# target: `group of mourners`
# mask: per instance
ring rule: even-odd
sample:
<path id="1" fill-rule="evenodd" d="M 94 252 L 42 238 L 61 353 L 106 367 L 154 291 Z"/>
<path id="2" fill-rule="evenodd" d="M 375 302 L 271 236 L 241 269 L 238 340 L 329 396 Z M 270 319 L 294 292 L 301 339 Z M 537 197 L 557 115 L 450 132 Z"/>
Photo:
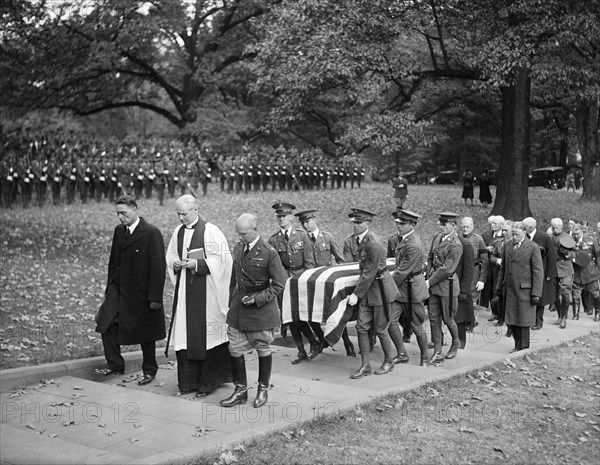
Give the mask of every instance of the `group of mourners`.
<path id="1" fill-rule="evenodd" d="M 319 227 L 315 208 L 295 213 L 296 206 L 281 201 L 273 206 L 279 228 L 265 241 L 259 236 L 257 215 L 245 213 L 234 222 L 238 240 L 232 253 L 224 235 L 216 225 L 200 217 L 198 198 L 188 194 L 178 197 L 175 207 L 180 224 L 175 228 L 165 253 L 162 233 L 139 216 L 136 198 L 126 195 L 116 199 L 116 210 L 121 224 L 114 229 L 105 299 L 96 316 L 96 331 L 101 333 L 108 367 L 96 370 L 100 375 L 121 374 L 126 369 L 119 345 L 141 343 L 143 355 L 141 386 L 154 381 L 158 368 L 155 356 L 155 342 L 167 337 L 167 351 L 172 347 L 177 357 L 178 387 L 182 394 L 196 392 L 197 397 L 206 397 L 222 384 L 233 380 L 234 392 L 220 403 L 224 408 L 247 403 L 249 386 L 244 358 L 249 349 L 258 351 L 258 389 L 253 405 L 258 408 L 267 403 L 272 367 L 272 343 L 280 326 L 282 335 L 290 333 L 299 351 L 291 361 L 292 365 L 315 359 L 328 345 L 321 322 L 295 320 L 281 327 L 282 300 L 286 281 L 312 268 L 356 262 L 357 285 L 347 299 L 347 309 L 355 311 L 361 364 L 349 377 L 353 379 L 390 373 L 396 365 L 410 362 L 405 346 L 414 333 L 420 352 L 420 366 L 430 366 L 454 359 L 466 344 L 466 333 L 476 325 L 475 308 L 490 308 L 497 325 L 506 325 L 515 342 L 513 352 L 529 348 L 530 329 L 541 330 L 545 307 L 550 304 L 559 316 L 555 323 L 564 329 L 572 302 L 574 319 L 580 319 L 580 306 L 599 321 L 600 223 L 596 234 L 586 229 L 583 222 L 574 222 L 569 231 L 563 231 L 562 219 L 552 219 L 549 233 L 539 230 L 533 217 L 513 222 L 498 216 L 489 217 L 489 229 L 476 235 L 472 218 L 449 212 L 438 213 L 439 230 L 427 249 L 416 232 L 421 215 L 398 207 L 390 216 L 398 231 L 386 240 L 370 229 L 376 214 L 361 208 L 351 208 L 348 215 L 353 230 L 340 247 L 334 236 Z M 167 332 L 162 302 L 166 272 L 175 288 L 171 322 Z M 371 367 L 371 352 L 377 339 L 384 351 L 381 366 Z M 444 325 L 450 337 L 450 346 L 444 354 Z M 429 342 L 424 324 L 428 317 L 433 341 Z M 293 226 L 296 219 L 302 227 Z"/>

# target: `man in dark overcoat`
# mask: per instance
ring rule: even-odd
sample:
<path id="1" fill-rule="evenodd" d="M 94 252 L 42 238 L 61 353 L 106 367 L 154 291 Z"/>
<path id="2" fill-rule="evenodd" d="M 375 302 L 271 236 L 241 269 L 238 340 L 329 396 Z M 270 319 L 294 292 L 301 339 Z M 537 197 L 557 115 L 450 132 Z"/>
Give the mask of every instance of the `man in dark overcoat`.
<path id="1" fill-rule="evenodd" d="M 537 244 L 540 249 L 544 270 L 544 274 L 543 289 L 540 301 L 536 308 L 536 317 L 535 324 L 531 329 L 535 331 L 540 330 L 543 326 L 543 316 L 546 305 L 551 305 L 554 303 L 555 289 L 555 283 L 557 276 L 557 255 L 555 246 L 550 236 L 543 231 L 537 229 L 537 222 L 533 217 L 523 219 L 523 223 L 528 239 Z"/>
<path id="2" fill-rule="evenodd" d="M 163 293 L 166 270 L 165 250 L 163 236 L 159 230 L 139 216 L 137 203 L 134 197 L 125 195 L 116 200 L 116 211 L 121 224 L 115 228 L 109 261 L 107 285 L 105 299 L 96 316 L 96 331 L 102 334 L 104 351 L 108 366 L 104 369 L 96 369 L 97 374 L 107 375 L 124 373 L 125 364 L 120 352 L 120 345 L 140 344 L 143 355 L 143 378 L 137 383 L 143 385 L 151 383 L 155 378 L 158 368 L 155 353 L 155 342 L 165 338 L 166 332 L 163 304 Z"/>
<path id="3" fill-rule="evenodd" d="M 543 287 L 544 272 L 542 259 L 539 247 L 526 237 L 524 226 L 522 222 L 515 222 L 512 226 L 512 232 L 513 240 L 505 243 L 496 292 L 502 294 L 505 307 L 505 322 L 511 328 L 513 337 L 515 341 L 515 346 L 511 352 L 527 349 L 530 343 L 530 328 L 534 325 L 536 314 L 536 307 L 539 303 Z"/>

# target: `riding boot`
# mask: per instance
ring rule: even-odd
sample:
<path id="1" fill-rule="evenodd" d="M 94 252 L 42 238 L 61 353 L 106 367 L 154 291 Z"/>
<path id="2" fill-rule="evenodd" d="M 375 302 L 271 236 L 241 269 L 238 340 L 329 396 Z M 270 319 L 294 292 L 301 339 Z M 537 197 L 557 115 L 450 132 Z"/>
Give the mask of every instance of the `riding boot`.
<path id="1" fill-rule="evenodd" d="M 568 313 L 568 311 L 570 304 L 571 303 L 567 301 L 563 301 L 561 305 L 562 305 L 561 320 L 559 327 L 563 330 L 566 326 L 566 322 Z"/>
<path id="2" fill-rule="evenodd" d="M 298 349 L 298 353 L 296 357 L 292 360 L 291 364 L 298 364 L 303 360 L 307 360 L 307 354 L 304 348 L 304 344 L 301 331 L 297 324 L 299 322 L 293 322 L 289 324 L 289 329 L 292 335 L 294 341 Z"/>
<path id="3" fill-rule="evenodd" d="M 269 356 L 259 357 L 259 367 L 258 384 L 257 395 L 255 399 L 253 404 L 255 408 L 259 408 L 263 406 L 267 402 L 268 398 L 268 391 L 270 383 L 270 379 L 272 367 L 272 355 L 267 355 Z"/>
<path id="4" fill-rule="evenodd" d="M 600 297 L 596 298 L 596 296 L 593 300 L 594 304 L 594 320 L 595 322 L 600 321 Z"/>
<path id="5" fill-rule="evenodd" d="M 562 321 L 563 302 L 557 302 L 555 306 L 557 314 L 557 320 L 552 324 L 555 325 L 560 325 Z"/>
<path id="6" fill-rule="evenodd" d="M 372 373 L 370 362 L 370 356 L 369 352 L 370 340 L 369 335 L 364 333 L 358 333 L 358 342 L 361 358 L 361 367 L 355 372 L 351 376 L 352 379 L 358 379 L 364 376 L 366 376 Z"/>
<path id="7" fill-rule="evenodd" d="M 579 320 L 579 316 L 581 303 L 580 299 L 574 299 L 573 304 L 573 320 Z"/>
<path id="8" fill-rule="evenodd" d="M 235 387 L 233 394 L 228 398 L 220 402 L 221 407 L 232 407 L 238 404 L 245 404 L 247 401 L 247 380 L 245 362 L 244 356 L 236 357 L 230 356 L 230 360 L 233 380 Z"/>

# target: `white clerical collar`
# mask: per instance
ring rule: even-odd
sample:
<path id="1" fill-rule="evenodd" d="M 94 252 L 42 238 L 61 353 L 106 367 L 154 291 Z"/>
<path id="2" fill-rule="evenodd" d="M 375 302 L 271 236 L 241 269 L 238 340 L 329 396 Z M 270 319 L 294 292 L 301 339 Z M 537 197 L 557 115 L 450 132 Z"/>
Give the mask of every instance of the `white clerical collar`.
<path id="1" fill-rule="evenodd" d="M 130 234 L 134 234 L 133 233 L 135 229 L 138 225 L 140 221 L 140 219 L 138 216 L 137 220 L 131 225 L 126 227 L 129 229 L 130 233 Z"/>
<path id="2" fill-rule="evenodd" d="M 186 229 L 194 229 L 194 226 L 198 223 L 199 219 L 199 217 L 197 217 L 196 220 L 189 224 L 190 225 L 185 226 Z"/>

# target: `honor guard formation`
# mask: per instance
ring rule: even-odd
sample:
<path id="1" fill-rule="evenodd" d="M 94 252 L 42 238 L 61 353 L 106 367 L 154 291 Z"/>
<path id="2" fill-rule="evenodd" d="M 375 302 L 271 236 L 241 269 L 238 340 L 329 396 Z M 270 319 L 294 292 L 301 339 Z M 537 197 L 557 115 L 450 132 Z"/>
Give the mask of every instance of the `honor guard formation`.
<path id="1" fill-rule="evenodd" d="M 137 198 L 157 198 L 162 206 L 164 198 L 189 193 L 197 197 L 205 196 L 209 190 L 238 194 L 252 192 L 360 188 L 365 174 L 362 158 L 354 154 L 332 159 L 317 149 L 308 149 L 301 152 L 294 148 L 263 146 L 254 147 L 244 146 L 240 153 L 222 154 L 205 145 L 200 150 L 190 141 L 156 139 L 104 141 L 76 137 L 72 134 L 57 131 L 35 136 L 27 133 L 14 138 L 5 146 L 0 159 L 0 207 L 9 208 L 19 205 L 25 207 L 32 205 L 42 206 L 50 202 L 55 205 L 76 203 L 77 198 L 84 204 L 91 200 L 113 202 L 121 195 L 133 195 Z"/>

